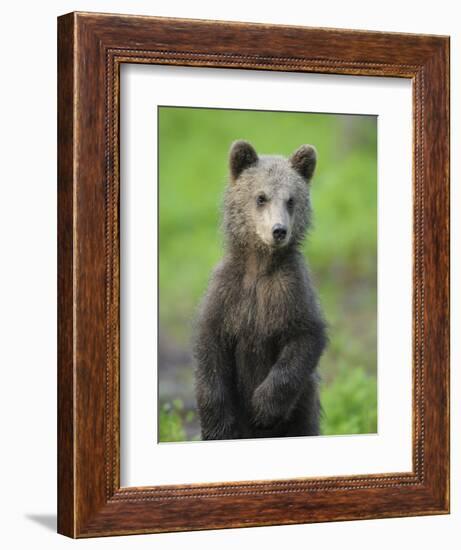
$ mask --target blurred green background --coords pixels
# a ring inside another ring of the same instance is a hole
[[[289,155],[303,143],[314,144],[318,152],[318,161],[311,192],[314,215],[314,226],[305,243],[304,249],[329,327],[330,345],[320,361],[319,372],[322,378],[321,395],[323,409],[322,434],[346,434],[375,433],[377,429],[377,295],[377,119],[372,116],[275,112],[168,107],[159,107],[159,441],[178,441],[200,439],[200,433],[195,404],[191,350],[192,323],[212,269],[222,256],[221,201],[227,178],[228,152],[232,141],[239,139],[250,141],[259,153]]]

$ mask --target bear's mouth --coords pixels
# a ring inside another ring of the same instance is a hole
[[[288,228],[283,227],[280,232],[277,227],[271,227],[269,231],[266,230],[264,231],[256,229],[256,233],[259,241],[261,245],[272,250],[277,250],[281,249],[285,247],[289,244],[291,237],[291,233]]]
[[[266,246],[272,250],[279,250],[284,248],[289,244],[290,240],[289,236],[287,236],[283,239],[264,239],[263,241]]]

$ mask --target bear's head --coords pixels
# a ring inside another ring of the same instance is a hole
[[[240,247],[249,247],[270,252],[274,252],[300,243],[304,237],[311,221],[311,211],[309,191],[309,183],[313,175],[317,157],[315,148],[310,145],[302,145],[289,157],[258,155],[252,145],[245,141],[237,141],[232,144],[229,157],[230,175],[224,202],[224,230],[228,241]]]

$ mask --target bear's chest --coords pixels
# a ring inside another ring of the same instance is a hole
[[[241,277],[240,285],[232,292],[226,308],[227,327],[232,336],[250,340],[271,338],[284,331],[291,322],[295,314],[294,299],[296,294],[295,286],[289,276],[283,273],[275,275],[250,278]]]

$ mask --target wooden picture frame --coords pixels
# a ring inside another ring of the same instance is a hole
[[[449,37],[129,16],[73,13],[58,18],[58,358],[58,532],[71,537],[83,537],[406,516],[449,513]],[[136,63],[374,76],[406,77],[412,79],[414,115],[413,146],[413,226],[413,471],[379,475],[144,487],[120,487],[119,278],[119,72],[121,63]]]

